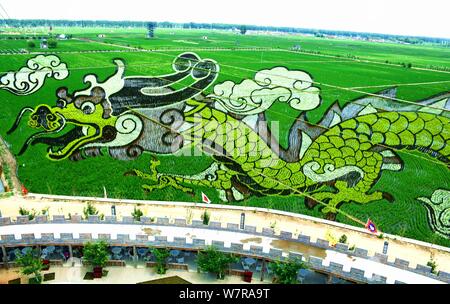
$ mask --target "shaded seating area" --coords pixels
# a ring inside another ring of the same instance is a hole
[[[114,247],[108,247],[109,251],[109,259],[111,260],[124,261],[132,261],[134,260],[133,247],[132,247],[112,246]]]
[[[82,258],[83,256],[83,246],[72,246],[72,256],[75,258]]]
[[[7,247],[6,249],[6,253],[9,262],[13,262],[16,260],[17,256],[17,254],[25,254],[30,251],[31,251],[36,248],[32,246],[20,246],[16,247]]]
[[[238,263],[232,264],[232,269],[247,271],[257,272],[261,272],[263,268],[263,264],[262,260],[257,259],[250,257],[242,257]]]
[[[185,263],[185,259],[184,252],[179,250],[174,249],[176,250],[170,250],[170,254],[169,259],[168,258],[169,263],[174,263],[183,264]]]
[[[136,252],[137,250],[138,261],[141,262],[146,262],[151,261],[152,257],[152,255],[150,249],[147,247],[137,247]]]
[[[45,260],[60,260],[67,261],[70,257],[69,247],[67,246],[44,246],[42,247],[41,248],[41,258]]]

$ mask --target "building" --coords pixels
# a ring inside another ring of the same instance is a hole
[[[48,49],[48,41],[46,39],[42,39],[44,40],[41,40],[40,44],[40,48],[43,49]]]

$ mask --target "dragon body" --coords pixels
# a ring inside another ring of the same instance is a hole
[[[448,118],[430,113],[402,112],[391,112],[371,113],[346,120],[334,126],[314,140],[299,161],[288,162],[280,158],[262,138],[246,124],[216,109],[209,107],[207,103],[191,100],[186,103],[194,108],[185,113],[185,121],[194,125],[182,133],[185,139],[204,151],[210,151],[222,166],[215,166],[214,174],[209,174],[209,179],[163,174],[154,171],[152,176],[136,170],[136,174],[144,178],[152,180],[158,184],[143,186],[149,191],[171,185],[189,193],[192,189],[181,185],[197,186],[202,185],[226,191],[229,198],[233,193],[233,187],[258,195],[302,195],[312,193],[306,197],[321,201],[327,201],[327,206],[321,210],[326,213],[335,213],[339,204],[350,200],[361,204],[386,198],[391,199],[388,194],[377,191],[369,194],[370,189],[379,178],[383,169],[394,168],[400,169],[402,165],[393,149],[421,149],[445,162],[449,160],[450,149],[448,144],[450,135],[450,122]],[[322,189],[331,184],[338,192],[327,192]],[[153,162],[152,171],[156,168]]]

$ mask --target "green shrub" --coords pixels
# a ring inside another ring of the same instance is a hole
[[[210,219],[210,214],[205,210],[201,217],[202,220],[204,225],[209,225]]]
[[[152,248],[154,249],[150,249],[155,258],[156,262],[156,270],[158,274],[165,274],[167,270],[167,259],[169,256],[169,250],[166,248]]]
[[[57,46],[57,41],[54,39],[49,39],[48,42],[48,48],[56,48]]]
[[[26,42],[28,43],[27,44],[28,48],[35,48],[36,46],[35,42],[31,40]]]
[[[100,242],[89,242],[84,245],[83,252],[83,259],[90,263],[93,266],[104,267],[106,264],[109,258],[108,250],[108,246],[106,242],[102,241],[98,241]]]
[[[433,259],[429,259],[431,260],[427,262],[427,266],[431,267],[431,272],[435,274],[437,274],[436,267],[437,269],[437,265],[436,263]]]
[[[134,206],[134,210],[131,214],[131,215],[134,219],[136,221],[140,221],[140,219],[143,215],[143,212],[139,209],[135,207]]]
[[[197,257],[197,263],[199,270],[207,272],[215,273],[217,275],[217,279],[225,279],[225,272],[229,267],[231,263],[236,263],[239,259],[233,255],[224,253],[216,250],[216,247],[210,246],[204,250],[199,253]]]
[[[308,267],[299,259],[292,259],[294,260],[283,261],[283,262],[279,261],[271,262],[268,267],[273,271],[274,277],[274,282],[281,284],[299,284],[298,277],[298,271],[301,269],[305,269]]]
[[[347,236],[344,234],[340,237],[339,242],[340,243],[346,244],[347,242]]]
[[[88,202],[86,207],[83,209],[83,213],[86,220],[87,219],[89,215],[98,215],[98,210],[91,204],[93,203]]]
[[[15,261],[16,265],[20,267],[20,273],[24,275],[34,275],[34,277],[29,280],[31,284],[41,284],[43,278],[41,272],[44,266],[40,257],[39,256],[39,252],[35,249],[34,249],[30,251],[29,250],[26,254],[22,254],[18,249],[16,252],[16,257],[17,257]]]
[[[37,214],[35,210],[33,209],[30,211],[22,207],[20,207],[19,210],[19,214],[22,216],[28,216],[28,218],[30,221],[34,219]]]

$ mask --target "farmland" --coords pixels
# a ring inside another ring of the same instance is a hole
[[[396,98],[409,102],[415,102],[437,94],[450,91],[450,74],[443,71],[416,69],[431,66],[450,67],[450,48],[430,45],[417,46],[297,36],[257,35],[239,35],[227,32],[199,30],[157,29],[155,39],[145,39],[145,29],[54,28],[54,32],[74,34],[73,39],[59,41],[56,49],[40,50],[38,45],[32,52],[57,53],[62,62],[67,64],[69,75],[65,80],[48,79],[42,89],[30,95],[18,96],[1,89],[0,135],[8,142],[13,153],[18,153],[23,144],[34,132],[23,120],[15,133],[7,134],[21,108],[35,107],[41,104],[55,106],[57,89],[64,85],[71,93],[88,87],[83,81],[84,75],[94,73],[101,82],[114,74],[116,67],[112,60],[119,57],[126,62],[126,76],[140,75],[147,76],[172,74],[171,63],[183,51],[193,51],[201,57],[215,60],[221,66],[216,84],[229,80],[238,83],[245,79],[252,79],[258,71],[280,66],[309,73],[320,90],[321,106],[306,112],[306,117],[313,124],[318,123],[332,104],[337,101],[341,106],[368,93],[373,94],[394,87],[398,88]],[[172,188],[165,188],[146,193],[141,188],[143,181],[137,177],[124,176],[125,172],[133,169],[146,170],[152,158],[149,152],[132,161],[123,161],[104,155],[75,162],[68,160],[54,162],[45,157],[47,146],[36,144],[17,159],[20,179],[30,192],[86,196],[103,196],[105,188],[109,197],[122,198],[198,202],[202,191],[215,203],[221,203],[218,192],[205,186],[196,186],[194,196]],[[341,210],[363,221],[370,217],[382,231],[448,246],[450,240],[433,232],[427,221],[427,210],[417,198],[431,196],[436,189],[448,189],[450,178],[448,168],[427,155],[405,149],[396,151],[404,162],[404,169],[399,172],[385,171],[373,189],[392,193],[395,199],[394,203],[383,200],[366,204],[348,203],[342,205]],[[264,207],[323,217],[318,208],[309,209],[305,206],[303,197],[281,196],[252,196],[241,201],[226,202],[229,204]],[[166,154],[157,156],[160,163],[159,172],[187,175],[196,174],[208,168],[214,160],[209,156],[175,156]],[[289,130],[301,112],[281,102],[272,105],[266,112],[267,121],[280,122],[280,145],[287,149]],[[0,59],[2,73],[19,69],[35,54],[4,54]],[[0,50],[26,48],[26,40],[2,39],[0,43]],[[356,225],[349,217],[338,213],[336,221]],[[303,50],[321,53],[295,52],[290,50],[294,45],[300,45]],[[413,69],[387,63],[410,63]],[[212,93],[209,87],[205,93]],[[102,39],[97,34],[105,34]]]

